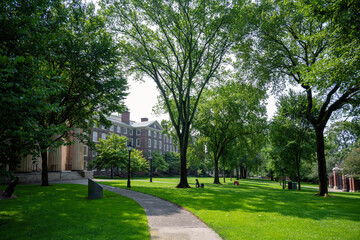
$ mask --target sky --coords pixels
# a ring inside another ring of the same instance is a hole
[[[145,82],[139,82],[130,78],[128,79],[129,87],[129,94],[124,102],[129,109],[130,113],[130,118],[132,121],[139,122],[141,121],[141,118],[147,118],[151,121],[152,120],[158,120],[160,123],[162,119],[169,120],[168,114],[157,116],[153,113],[152,109],[157,103],[157,96],[160,94],[156,87],[156,84],[150,79],[145,80]],[[275,101],[275,97],[271,96],[268,101],[267,108],[268,119],[270,119],[274,114],[276,110]]]

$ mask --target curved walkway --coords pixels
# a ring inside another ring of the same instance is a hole
[[[151,239],[154,240],[221,240],[220,236],[187,210],[181,208],[170,202],[166,201],[154,196],[125,189],[99,184],[105,189],[132,199],[139,203],[144,209],[146,213],[150,229]],[[74,183],[87,185],[87,180],[73,180],[75,181],[57,182],[60,183]]]

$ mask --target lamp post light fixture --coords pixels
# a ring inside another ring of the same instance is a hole
[[[129,152],[128,167],[128,175],[127,188],[130,188],[131,187],[130,182],[130,159],[132,148],[131,143],[130,141],[127,147]]]
[[[150,162],[150,182],[152,182],[152,178],[153,174],[152,169],[152,156],[151,154],[148,158]]]

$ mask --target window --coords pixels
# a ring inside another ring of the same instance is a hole
[[[106,133],[102,133],[101,137],[102,139],[106,139]]]
[[[140,147],[140,138],[137,138],[136,141],[136,147]]]
[[[84,145],[84,156],[88,156],[88,146],[86,145]]]
[[[157,132],[154,132],[154,137],[157,138]]]
[[[166,145],[166,151],[169,151],[169,145]]]
[[[141,134],[141,130],[136,130],[136,135],[140,135]]]
[[[151,139],[149,137],[148,142],[148,147],[151,148],[152,147],[151,144]]]
[[[148,136],[151,136],[151,130],[148,130]]]
[[[133,139],[132,137],[130,140],[131,146],[134,146]]]
[[[93,132],[93,142],[97,142],[98,139],[97,132]]]
[[[165,134],[164,139],[165,143],[167,143],[167,136]]]
[[[121,133],[121,127],[119,126],[117,126],[117,132],[120,133]]]
[[[157,142],[158,141],[154,140],[154,147],[156,150],[157,146]]]
[[[96,151],[93,150],[92,153],[92,157],[95,157],[97,155]]]
[[[130,135],[133,135],[133,129],[130,129]]]
[[[112,124],[110,127],[110,131],[113,132],[114,132],[114,126]]]
[[[161,151],[162,147],[162,141],[159,141],[159,148]]]
[[[123,132],[125,134],[127,134],[127,128],[122,128],[124,129]]]

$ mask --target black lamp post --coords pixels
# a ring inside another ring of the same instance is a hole
[[[282,168],[283,174],[283,189],[285,189],[285,175],[286,167],[283,166]]]
[[[150,154],[149,158],[150,162],[150,182],[152,182],[152,178],[153,174],[152,169],[152,157]]]
[[[128,167],[128,176],[127,187],[129,188],[131,187],[130,182],[130,159],[132,148],[131,143],[130,141],[127,147],[129,152]]]

